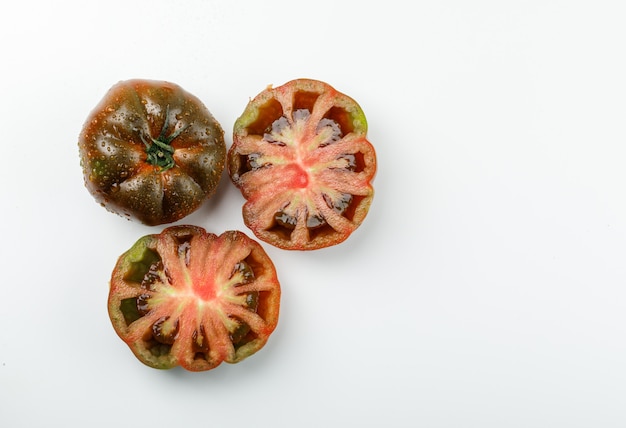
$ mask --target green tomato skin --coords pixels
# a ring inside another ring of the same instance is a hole
[[[174,83],[142,80],[128,80],[114,85],[87,118],[80,135],[78,145],[86,187],[96,200],[108,210],[125,217],[138,220],[146,225],[156,225],[174,222],[188,215],[200,207],[215,192],[225,166],[226,149],[223,129],[200,100]]]

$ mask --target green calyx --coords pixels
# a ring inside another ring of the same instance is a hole
[[[147,162],[153,165],[157,166],[164,170],[171,168],[175,165],[173,157],[174,150],[168,141],[162,141],[158,139],[152,139],[152,144],[146,144]]]
[[[142,140],[146,146],[147,160],[148,163],[159,167],[163,170],[169,169],[176,165],[173,157],[174,149],[170,143],[189,127],[189,125],[180,128],[170,135],[166,136],[167,129],[169,126],[169,106],[166,106],[165,120],[159,135],[157,138],[150,137],[150,141],[146,141],[142,135]]]

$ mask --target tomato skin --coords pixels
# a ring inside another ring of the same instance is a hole
[[[280,248],[290,250],[313,250],[336,245],[344,241],[361,225],[367,214],[374,195],[372,184],[377,169],[376,154],[373,146],[367,139],[367,122],[363,111],[356,101],[323,82],[310,79],[297,79],[275,88],[270,86],[250,101],[234,125],[233,142],[227,157],[228,172],[232,181],[240,190],[246,201],[242,210],[244,222],[258,238]]]
[[[281,290],[273,263],[260,245],[239,231],[228,231],[219,236],[206,232],[202,227],[184,225],[166,228],[161,233],[144,236],[119,258],[111,277],[108,304],[108,311],[114,329],[141,362],[153,368],[168,369],[179,366],[191,371],[203,371],[213,369],[222,362],[237,363],[260,350],[276,327],[278,320]]]
[[[193,212],[215,192],[225,166],[226,147],[222,128],[200,100],[174,83],[148,80],[127,80],[114,85],[87,118],[79,137],[79,149],[86,187],[96,200],[108,210],[130,219],[135,219],[147,225],[156,225],[174,222]]]

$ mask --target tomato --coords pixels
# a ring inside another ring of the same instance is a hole
[[[212,369],[222,362],[236,363],[253,354],[264,346],[277,325],[281,290],[273,263],[259,244],[240,231],[230,231],[218,236],[195,226],[172,226],[157,234],[144,236],[119,258],[111,276],[108,309],[114,329],[141,362],[154,368],[169,369],[179,365],[188,370],[199,371]]]
[[[367,126],[365,115],[357,102],[323,82],[307,79],[298,79],[276,88],[269,87],[249,102],[244,112],[234,124],[233,144],[228,153],[228,169],[231,180],[241,191],[246,200],[243,209],[244,222],[259,239],[281,248],[293,250],[311,250],[331,246],[344,241],[364,220],[371,204],[374,193],[372,183],[376,170],[376,157],[374,148],[366,138]]]
[[[155,225],[174,222],[186,216],[195,210],[215,192],[225,166],[226,150],[223,129],[200,100],[173,83],[142,80],[128,80],[114,85],[87,118],[79,138],[79,148],[86,187],[98,202],[112,212],[138,220],[148,225]]]

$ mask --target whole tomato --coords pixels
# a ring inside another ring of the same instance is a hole
[[[112,87],[88,117],[80,134],[78,143],[86,187],[98,202],[110,211],[126,217],[136,219],[147,225],[156,225],[177,221],[194,211],[215,192],[225,165],[226,150],[223,129],[200,100],[177,85],[169,82],[142,80],[121,81]]]
[[[270,87],[252,99],[234,125],[233,143],[228,154],[228,166],[230,177],[246,199],[243,209],[244,222],[258,238],[280,248],[292,250],[312,250],[335,245],[345,240],[364,220],[371,204],[374,193],[372,182],[376,172],[376,155],[373,147],[366,137],[367,122],[363,111],[356,101],[323,82],[309,79],[297,79],[275,88]]]
[[[159,233],[142,237],[127,251],[120,256],[111,276],[108,309],[114,329],[141,362],[153,368],[167,369],[179,366],[191,371],[211,370],[222,362],[236,363],[253,354],[264,346],[278,323],[281,290],[273,263],[260,245],[241,232],[229,231],[218,236],[195,226],[171,226]]]

